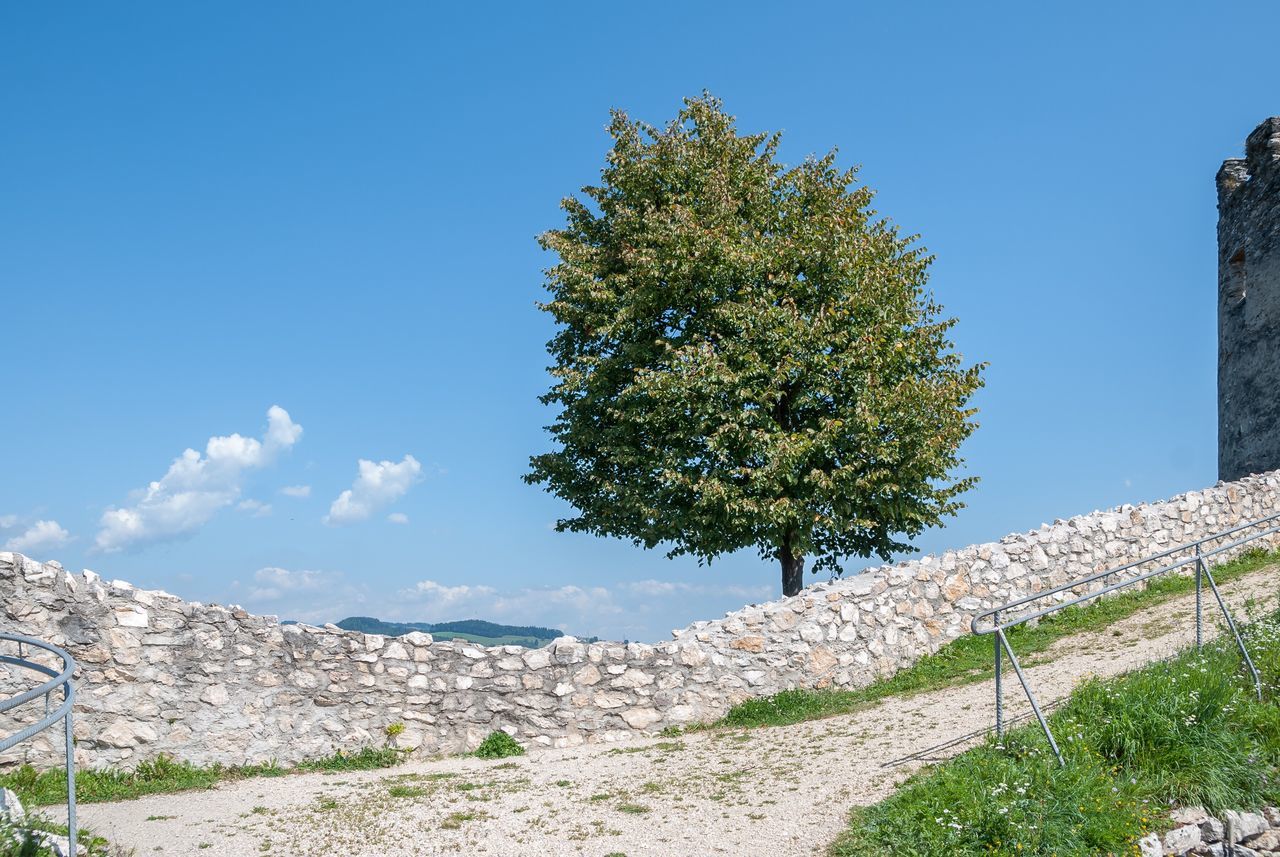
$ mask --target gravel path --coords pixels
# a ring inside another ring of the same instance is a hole
[[[620,744],[533,751],[527,756],[500,762],[461,757],[409,764],[395,770],[354,774],[312,774],[242,781],[212,790],[81,807],[82,823],[141,857],[149,855],[333,855],[375,857],[447,855],[637,857],[700,857],[714,855],[819,855],[843,827],[849,807],[882,799],[920,763],[885,769],[882,764],[990,725],[994,719],[993,685],[989,682],[886,701],[859,713],[785,727],[739,731],[711,731],[669,739],[639,739]],[[1193,641],[1193,598],[1183,597],[1136,614],[1105,630],[1062,640],[1026,670],[1042,702],[1062,697],[1086,675],[1116,675],[1185,647]],[[1255,598],[1263,608],[1277,607],[1274,567],[1241,579],[1222,589],[1236,608]],[[1011,717],[1025,710],[1016,680],[1006,687],[1006,707]]]

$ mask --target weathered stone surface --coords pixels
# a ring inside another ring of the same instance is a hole
[[[823,646],[818,646],[811,651],[808,663],[809,672],[816,677],[826,676],[839,663],[837,657],[827,648]]]
[[[1280,831],[1273,829],[1269,829],[1243,840],[1242,844],[1259,851],[1271,851],[1280,850]]]
[[[1245,141],[1245,158],[1227,160],[1217,174],[1219,271],[1218,304],[1219,346],[1219,478],[1230,480],[1280,467],[1280,434],[1272,429],[1280,422],[1280,385],[1276,384],[1276,366],[1280,364],[1280,244],[1280,117],[1269,118],[1256,128]]]
[[[1223,819],[1226,831],[1226,840],[1230,843],[1240,843],[1269,829],[1269,825],[1265,817],[1258,813],[1250,812],[1238,812],[1231,810],[1226,810]]]
[[[1182,807],[1172,810],[1168,815],[1175,825],[1194,824],[1199,824],[1209,818],[1207,811],[1202,806],[1193,806],[1189,807]]]
[[[12,791],[6,788],[0,788],[0,823],[5,823],[12,826],[19,826],[25,821],[26,815],[25,810],[18,796]]]
[[[1116,566],[1280,508],[1280,473],[1270,473],[1137,507],[1127,506],[1044,525],[1039,530],[814,585],[795,597],[751,606],[714,621],[699,621],[658,645],[583,642],[563,637],[545,648],[487,647],[414,633],[396,639],[304,625],[285,625],[241,610],[191,603],[117,582],[106,584],[91,571],[77,576],[16,554],[0,552],[0,601],[7,627],[66,646],[78,660],[77,754],[84,765],[130,765],[161,752],[197,763],[292,762],[376,742],[391,721],[411,724],[401,741],[426,753],[455,752],[475,746],[491,729],[503,729],[525,743],[566,746],[716,718],[739,700],[799,687],[857,687],[893,673],[968,631],[973,614],[1109,566]],[[57,749],[29,746],[32,763],[59,764]],[[1198,824],[1203,835],[1212,820],[1187,817],[1180,824]]]
[[[1201,842],[1201,836],[1200,827],[1196,824],[1185,824],[1166,832],[1163,841],[1165,854],[1182,855]]]
[[[621,717],[634,729],[643,730],[659,722],[663,719],[661,714],[652,708],[633,708],[622,711]]]
[[[221,706],[226,705],[229,700],[229,696],[226,687],[220,684],[213,684],[208,687],[201,693],[199,698],[204,702],[214,706]]]
[[[147,743],[154,742],[158,736],[154,728],[148,723],[137,721],[132,721],[122,716],[115,719],[105,728],[95,736],[96,741],[108,747],[121,748],[132,748],[141,743]]]
[[[1216,818],[1210,817],[1203,820],[1200,824],[1200,828],[1202,841],[1210,843],[1220,841],[1225,838],[1225,827],[1222,821]]]
[[[72,857],[73,853],[77,855],[86,855],[88,850],[86,846],[78,843],[73,851],[68,837],[50,833],[40,833],[39,838],[41,843],[53,853],[54,857]]]
[[[1148,834],[1140,839],[1138,843],[1139,852],[1144,857],[1162,857],[1163,851],[1159,836],[1155,834]]]

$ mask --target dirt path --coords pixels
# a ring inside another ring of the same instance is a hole
[[[301,775],[236,782],[214,790],[81,807],[82,823],[142,857],[149,855],[338,855],[360,857],[451,855],[633,857],[697,857],[717,855],[820,855],[844,825],[848,807],[882,799],[918,765],[884,769],[882,764],[993,723],[993,685],[988,682],[884,702],[860,713],[780,728],[708,732],[671,739],[640,739],[621,744],[538,751],[503,763],[462,757],[412,764],[388,772]],[[1062,640],[1027,671],[1042,702],[1062,697],[1086,675],[1117,675],[1193,643],[1193,598],[1189,595],[1140,612],[1107,629]],[[1222,589],[1239,614],[1247,600],[1275,610],[1277,574],[1275,568],[1258,571]],[[1026,710],[1015,679],[1005,692],[1010,717]]]

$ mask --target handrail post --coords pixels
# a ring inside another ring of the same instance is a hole
[[[997,628],[996,633],[997,639],[1002,643],[1036,717],[1061,767],[1065,767],[1065,760],[1053,736],[1049,726],[1039,706],[1036,698],[1024,675],[1015,655],[1003,633],[1003,629]]]
[[[0,697],[0,713],[12,711],[30,703],[38,703],[43,696],[43,714],[39,720],[8,734],[0,733],[0,752],[15,746],[62,720],[64,724],[67,786],[67,827],[69,848],[73,854],[78,852],[78,828],[75,798],[75,743],[73,713],[75,699],[74,676],[77,664],[68,652],[52,644],[36,638],[4,632],[0,632],[0,641],[17,643],[17,657],[0,651],[0,662],[48,676],[50,680],[29,689]],[[61,661],[61,669],[41,664],[34,656],[40,653],[50,653]],[[59,687],[63,691],[63,702],[53,711],[52,695]]]
[[[65,742],[67,787],[68,829],[69,852],[72,856],[78,854],[78,832],[76,812],[74,739],[72,708],[74,708],[74,687],[69,679],[65,691],[72,704],[68,709],[65,716]]]
[[[1198,651],[1202,648],[1203,639],[1202,582],[1204,563],[1201,548],[1201,543],[1197,542],[1195,546],[1196,569],[1195,576],[1195,613],[1196,647]]]
[[[1217,602],[1252,677],[1258,699],[1263,698],[1261,677],[1210,569],[1209,558],[1222,555],[1262,538],[1276,536],[1266,544],[1274,544],[1280,540],[1280,511],[1255,521],[1235,526],[1190,542],[1184,543],[1143,558],[1010,601],[971,617],[970,628],[974,635],[992,634],[994,638],[994,673],[996,693],[995,730],[998,739],[1002,739],[1004,730],[1002,648],[1010,660],[1034,713],[1060,764],[1065,766],[1065,760],[1006,636],[1000,618],[1003,611],[1013,611],[1019,616],[1008,624],[1011,628],[1126,587],[1144,583],[1159,575],[1184,570],[1189,560],[1185,552],[1191,551],[1195,569],[1196,646],[1199,651],[1204,643],[1203,619],[1205,579]],[[1166,565],[1115,583],[1108,583],[1116,574],[1143,566],[1157,560],[1166,560]],[[1027,606],[1045,598],[1070,591],[1076,597],[1035,611]],[[1206,548],[1210,543],[1265,525],[1270,528]],[[1075,589],[1102,581],[1101,589],[1080,595]],[[987,618],[992,620],[991,628],[985,630],[981,627]]]
[[[998,632],[993,638],[994,648],[995,711],[996,723],[995,728],[997,739],[1002,739],[1003,733],[1002,677],[1002,657],[1000,636]],[[999,626],[1000,620],[999,611],[995,611],[992,617],[994,626]]]
[[[1253,679],[1258,700],[1262,702],[1262,688],[1260,676],[1251,658],[1230,612],[1216,585],[1212,574],[1206,565],[1205,573],[1211,588],[1226,620],[1228,626],[1236,640],[1239,649]]]

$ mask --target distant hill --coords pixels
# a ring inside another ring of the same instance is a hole
[[[390,636],[399,636],[416,631],[429,633],[443,639],[461,638],[483,645],[519,645],[531,648],[542,647],[552,640],[565,635],[563,631],[537,626],[511,626],[475,619],[439,623],[389,622],[370,617],[355,616],[346,618],[336,623],[341,629]]]

